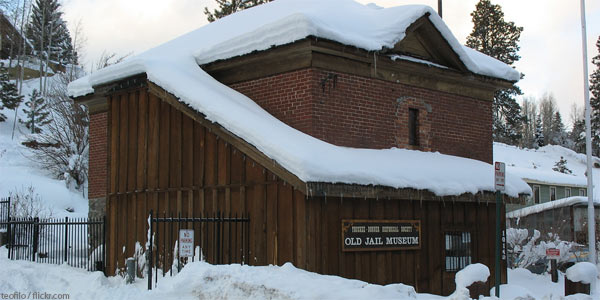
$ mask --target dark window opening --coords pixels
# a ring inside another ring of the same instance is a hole
[[[418,146],[419,145],[418,132],[418,110],[416,109],[410,108],[409,111],[408,130],[409,128],[409,144],[414,146]]]
[[[556,187],[550,187],[550,201],[555,201],[556,199]]]
[[[445,235],[445,270],[448,272],[456,272],[462,269],[468,265],[472,263],[471,244],[471,237],[470,232],[447,232]]]
[[[535,204],[539,204],[540,202],[540,186],[534,186],[533,188],[534,198],[534,202]]]

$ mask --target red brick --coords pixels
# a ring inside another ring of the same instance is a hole
[[[492,102],[386,81],[312,68],[308,68],[249,81],[232,84],[231,87],[251,98],[267,111],[285,123],[305,133],[333,144],[342,146],[379,149],[394,147],[416,149],[426,151],[438,151],[442,153],[475,159],[492,163]],[[419,108],[420,147],[408,146],[408,132],[407,125],[409,108]],[[397,99],[404,96],[406,100],[399,104]],[[427,112],[427,106],[431,106],[431,113]]]

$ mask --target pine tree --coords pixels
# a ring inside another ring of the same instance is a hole
[[[60,9],[60,3],[56,0],[36,0],[33,6],[31,19],[26,28],[26,36],[32,43],[40,58],[55,61],[62,64],[69,63],[75,63],[73,56],[73,47],[70,35],[62,16]]]
[[[592,72],[590,80],[590,90],[592,94],[590,98],[591,110],[591,116],[592,146],[594,155],[599,156],[600,154],[600,53],[592,59],[592,63],[596,66],[596,69]],[[600,51],[600,35],[596,44],[598,50]]]
[[[216,0],[219,7],[218,9],[214,9],[212,13],[211,13],[206,6],[204,12],[209,22],[213,22],[216,20],[236,12],[252,7],[269,2],[274,0]]]
[[[573,142],[572,150],[573,150],[579,153],[585,153],[586,144],[585,139],[585,124],[584,120],[580,119],[574,121],[573,128],[570,133],[570,138]]]
[[[561,115],[559,111],[556,111],[553,118],[551,130],[551,143],[555,145],[559,145],[563,146],[565,145],[566,135],[564,124],[563,124]]]
[[[476,9],[471,14],[474,27],[472,32],[467,38],[467,46],[510,65],[519,60],[520,56],[517,53],[520,48],[518,43],[523,27],[518,27],[512,22],[506,22],[500,5],[494,5],[488,0],[480,0],[476,5]],[[519,104],[515,101],[515,96],[523,94],[518,86],[514,85],[510,88],[495,92],[493,105],[494,115],[493,129],[495,140],[505,142],[516,146],[521,138],[521,132],[522,118]]]
[[[544,136],[542,127],[541,118],[537,117],[535,121],[535,125],[534,142],[534,146],[536,149],[545,145],[544,140]]]
[[[30,100],[25,102],[26,108],[22,109],[27,118],[25,120],[19,119],[19,123],[25,124],[26,127],[31,130],[31,133],[41,133],[42,130],[41,127],[49,123],[50,120],[48,120],[49,113],[46,101],[35,88],[30,96]]]
[[[16,110],[24,98],[18,94],[18,90],[16,84],[11,82],[9,78],[7,68],[5,68],[3,63],[0,63],[0,101],[1,99],[0,109],[4,108],[12,110]],[[0,122],[6,121],[6,116],[0,112]]]
[[[562,155],[560,159],[557,163],[556,161],[554,168],[553,166],[553,170],[561,173],[568,174],[572,174],[572,171],[566,166],[567,162]]]

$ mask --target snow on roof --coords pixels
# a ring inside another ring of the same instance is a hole
[[[549,145],[535,149],[525,149],[500,143],[494,143],[494,161],[506,162],[506,173],[514,175],[528,181],[548,184],[583,187],[587,186],[586,167],[586,156],[563,147],[554,145]],[[567,161],[566,165],[572,172],[572,174],[561,173],[552,169],[562,156]],[[597,179],[600,174],[598,169],[594,168],[593,176]]]
[[[557,200],[534,205],[516,210],[507,213],[506,216],[508,218],[518,218],[541,212],[552,209],[570,206],[573,205],[580,204],[584,205],[588,203],[588,197],[575,196]],[[595,199],[595,206],[600,205],[600,201],[597,199]]]
[[[493,165],[479,161],[436,153],[424,152],[401,149],[359,149],[335,146],[305,134],[283,123],[265,111],[252,100],[215,80],[198,66],[198,62],[226,57],[217,56],[226,44],[233,46],[232,33],[237,33],[239,37],[237,50],[226,55],[237,55],[257,49],[253,42],[262,41],[261,45],[285,43],[311,35],[329,38],[368,49],[379,49],[383,46],[391,46],[404,36],[404,31],[412,22],[425,14],[430,12],[430,18],[458,50],[462,48],[432,9],[424,6],[408,6],[385,9],[370,8],[348,0],[317,1],[313,0],[279,0],[240,12],[205,26],[116,65],[108,67],[69,84],[69,95],[75,97],[93,93],[93,86],[146,72],[148,80],[163,88],[183,102],[252,145],[305,182],[321,182],[387,186],[397,188],[411,188],[430,191],[441,196],[494,190]],[[514,197],[531,191],[528,185],[519,178],[508,176],[505,193]],[[275,36],[269,35],[270,31],[279,32]]]

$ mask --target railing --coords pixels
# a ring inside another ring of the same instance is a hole
[[[174,267],[179,271],[188,261],[203,260],[213,264],[225,264],[238,263],[245,264],[249,262],[249,219],[247,215],[238,216],[226,215],[218,212],[209,217],[202,216],[198,217],[182,217],[180,213],[177,217],[169,216],[163,213],[163,217],[155,217],[151,210],[149,220],[149,245],[153,245],[146,250],[148,266],[148,290],[152,289],[152,273],[156,274],[154,284],[157,284],[160,267],[163,277],[167,274],[172,275]],[[184,241],[183,245],[179,241]]]
[[[105,218],[89,219],[80,218],[72,219],[66,217],[63,219],[9,218],[8,222],[0,222],[0,226],[7,226],[8,240],[7,246],[9,259],[16,260],[26,260],[43,263],[58,264],[66,263],[71,266],[92,271],[105,271]]]

